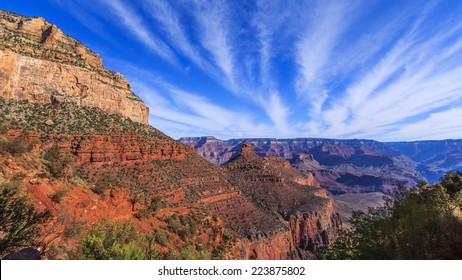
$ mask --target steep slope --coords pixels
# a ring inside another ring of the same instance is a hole
[[[345,140],[306,138],[290,139],[233,139],[224,141],[208,137],[182,138],[179,141],[194,147],[198,153],[211,162],[218,164],[222,164],[235,157],[242,142],[247,141],[254,146],[255,153],[261,156],[277,156],[288,160],[297,170],[307,173],[311,172],[320,183],[322,187],[334,194],[368,192],[386,192],[396,184],[401,183],[412,185],[424,178],[415,170],[415,163],[405,156],[394,149],[380,142],[369,140]]]
[[[449,171],[462,171],[462,140],[442,140],[438,141],[425,141],[403,142],[394,142],[386,143],[389,145],[410,158],[417,163],[417,169],[426,179],[430,183],[434,183],[438,181]]]
[[[115,115],[110,115],[96,108],[83,108],[73,103],[42,105],[0,98],[1,111],[0,116],[0,153],[2,160],[0,164],[0,185],[6,182],[17,182],[24,186],[37,209],[51,211],[52,219],[45,227],[44,240],[57,237],[46,252],[46,258],[68,258],[80,243],[79,239],[103,218],[113,221],[127,221],[138,226],[141,233],[153,234],[157,241],[154,248],[162,254],[161,258],[175,258],[181,255],[183,250],[190,252],[189,257],[211,258],[215,249],[230,243],[223,240],[224,226],[219,216],[213,218],[210,209],[193,203],[193,199],[181,199],[186,189],[177,184],[175,172],[168,167],[178,167],[183,160],[186,165],[203,163],[211,165],[195,155],[194,150],[169,138],[155,129]],[[80,233],[68,238],[66,227],[77,225]],[[46,157],[56,146],[58,151],[52,159]],[[240,258],[232,252],[229,252],[227,258]],[[63,115],[67,116],[66,122],[58,122]],[[199,163],[187,159],[189,155],[197,159]],[[194,220],[194,227],[187,223]]]
[[[313,252],[320,247],[329,245],[337,230],[341,228],[341,221],[338,214],[333,213],[332,201],[327,196],[325,190],[309,184],[316,184],[315,180],[311,177],[301,174],[280,160],[273,158],[262,158],[253,153],[251,145],[244,143],[240,154],[228,163],[226,167],[230,174],[230,180],[232,184],[237,186],[252,202],[258,209],[274,219],[273,229],[269,232],[281,234],[281,230],[290,232],[291,243],[300,258],[305,258],[309,252]],[[300,180],[303,176],[306,180]]]
[[[102,59],[81,43],[65,34],[54,25],[39,17],[33,18],[26,17],[0,10],[0,85],[0,96],[20,100],[26,100],[43,104],[53,102],[59,103],[72,101],[80,106],[86,106],[97,107],[108,113],[118,113],[137,122],[147,124],[149,112],[148,108],[131,90],[131,86],[121,74],[108,70],[102,66]]]
[[[61,156],[68,155],[72,158],[72,175],[84,181],[88,193],[95,192],[101,194],[121,187],[126,193],[124,203],[128,205],[132,201],[138,201],[143,205],[134,210],[126,209],[120,212],[121,217],[110,216],[111,219],[130,218],[141,215],[157,198],[161,200],[162,208],[169,213],[187,214],[191,209],[219,217],[231,240],[227,245],[228,258],[274,259],[305,258],[318,247],[328,245],[341,225],[340,218],[333,213],[331,200],[326,197],[325,191],[315,186],[320,184],[310,175],[302,174],[291,167],[289,163],[279,158],[271,157],[263,159],[252,153],[250,159],[255,163],[251,169],[243,169],[240,162],[250,158],[245,154],[237,157],[225,168],[214,165],[201,158],[192,148],[172,140],[155,129],[115,115],[109,115],[96,108],[83,108],[72,103],[39,105],[22,101],[0,99],[0,103],[5,109],[0,115],[5,138],[11,143],[23,143],[38,155],[44,154],[57,144]],[[256,184],[264,183],[271,195],[263,195],[264,189],[253,194],[246,191],[254,177]],[[32,191],[32,195],[44,205],[43,194]],[[39,168],[31,178],[24,178],[35,182],[39,173],[45,172]],[[94,204],[85,203],[79,209],[86,212],[86,205],[92,208]],[[66,122],[60,122],[61,116],[68,116]],[[51,179],[50,185],[60,184]],[[91,118],[81,120],[84,115]],[[271,205],[270,209],[261,205]],[[72,205],[81,202],[71,201]],[[82,214],[73,213],[80,218]],[[244,173],[244,181],[240,179]],[[31,184],[30,189],[36,190]],[[224,235],[224,230],[218,236]],[[90,220],[95,223],[96,218]]]

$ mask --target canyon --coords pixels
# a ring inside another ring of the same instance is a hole
[[[102,221],[133,223],[140,235],[151,234],[155,239],[154,247],[164,259],[190,258],[221,259],[311,259],[319,251],[332,245],[340,230],[348,226],[348,218],[352,210],[366,210],[370,206],[380,205],[382,198],[398,184],[413,186],[423,179],[432,183],[446,172],[462,169],[462,141],[454,140],[383,143],[371,140],[353,139],[349,140],[310,138],[282,139],[265,138],[220,140],[213,137],[185,137],[176,141],[148,124],[149,108],[132,91],[130,85],[122,75],[103,67],[101,57],[41,17],[32,18],[0,11],[0,111],[0,184],[22,186],[22,192],[34,208],[41,211],[50,211],[52,218],[40,227],[45,231],[39,239],[46,240],[48,248],[41,258],[60,259],[79,258],[72,254],[78,249],[85,234]],[[70,228],[80,228],[79,232],[71,236],[64,234]],[[50,229],[58,235],[50,237]]]
[[[333,194],[353,193],[388,192],[397,184],[415,185],[419,181],[424,179],[422,175],[415,170],[416,164],[411,160],[394,149],[380,142],[369,140],[346,140],[307,138],[287,139],[241,139],[219,140],[212,137],[187,137],[179,139],[179,141],[195,148],[200,155],[211,162],[220,165],[225,163],[234,157],[242,142],[246,142],[251,144],[258,155],[263,156],[276,156],[286,160],[299,171],[306,173],[312,173],[316,179],[320,182],[320,186],[326,189]]]
[[[263,157],[270,156],[276,156],[286,160],[296,169],[302,172],[313,174],[320,185],[334,195],[350,193],[387,193],[398,184],[404,184],[410,187],[415,185],[420,181],[424,180],[435,184],[446,172],[462,170],[462,140],[423,141],[407,142],[388,142],[384,143],[372,140],[356,139],[348,140],[313,138],[280,139],[266,138],[250,139],[246,138],[240,139],[219,140],[211,136],[203,137],[182,137],[179,141],[195,148],[198,154],[207,160],[221,166],[236,156],[242,142],[250,143],[257,154]]]
[[[348,227],[353,210],[367,212],[368,208],[382,206],[384,202],[383,197],[389,195],[398,184],[403,184],[409,187],[413,187],[421,181],[426,181],[432,184],[437,182],[448,172],[462,171],[462,140],[423,141],[405,142],[389,142],[383,143],[371,140],[357,139],[346,140],[313,138],[279,139],[270,138],[221,140],[211,136],[202,137],[184,137],[178,140],[192,147],[205,159],[217,165],[225,165],[236,157],[243,143],[247,144],[252,146],[256,154],[262,157],[273,157],[278,158],[290,165],[296,170],[313,177],[323,189],[327,190],[333,202],[334,211],[339,214],[344,223],[344,227]]]
[[[75,223],[82,224],[82,231],[73,237],[58,236],[55,243],[55,253],[43,256],[49,258],[69,258],[80,243],[80,238],[103,219],[114,221],[128,221],[137,225],[139,232],[153,234],[156,239],[165,236],[170,237],[155,246],[165,259],[180,255],[186,258],[192,254],[181,254],[185,250],[203,258],[248,259],[310,259],[314,252],[331,244],[343,223],[333,208],[333,203],[312,174],[298,172],[287,161],[274,157],[260,158],[249,145],[241,145],[234,155],[234,159],[225,166],[217,166],[201,158],[192,147],[174,140],[147,124],[148,110],[145,104],[131,92],[131,87],[121,75],[104,68],[98,55],[42,18],[31,18],[0,11],[0,81],[4,86],[0,92],[0,151],[2,155],[0,183],[21,185],[35,209],[51,211],[52,219],[43,228],[63,229]]]

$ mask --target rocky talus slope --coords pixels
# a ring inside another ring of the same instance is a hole
[[[0,85],[0,96],[20,100],[26,100],[43,104],[53,102],[60,103],[72,101],[80,106],[86,106],[97,107],[108,113],[116,113],[147,125],[149,112],[148,108],[131,90],[131,86],[120,73],[107,70],[102,64],[102,59],[96,54],[78,41],[68,36],[53,24],[40,17],[30,18],[0,10]]]

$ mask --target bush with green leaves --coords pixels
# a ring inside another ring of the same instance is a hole
[[[62,189],[60,190],[59,190],[52,195],[50,197],[52,201],[56,203],[60,203],[63,197],[66,195],[67,191],[68,190]]]
[[[223,259],[226,251],[224,246],[223,245],[219,245],[213,250],[212,255],[212,259],[217,260]]]
[[[22,134],[22,135],[14,139],[9,139],[11,140],[4,138],[5,139],[0,139],[0,153],[8,153],[14,156],[22,154],[31,150],[32,149],[32,145],[26,143],[26,139],[27,135],[26,134]]]
[[[139,235],[137,229],[131,222],[111,222],[106,220],[102,220],[91,228],[81,241],[77,251],[75,258],[81,259],[104,260],[138,260],[161,259],[161,256],[154,247],[155,236],[148,234]]]
[[[332,247],[324,257],[330,259],[462,259],[462,219],[461,215],[462,201],[462,172],[454,173],[450,172],[443,178],[441,182],[430,186],[426,182],[419,183],[416,187],[409,189],[401,185],[396,188],[391,197],[385,198],[385,206],[369,209],[368,213],[360,212],[354,212],[350,221],[352,227],[342,232]]]
[[[157,196],[155,197],[151,200],[150,208],[152,211],[156,211],[161,208],[163,207],[163,201],[161,197]]]
[[[43,158],[47,161],[45,165],[52,176],[56,178],[63,177],[70,177],[73,175],[72,172],[73,160],[71,155],[67,154],[68,155],[61,155],[59,145],[55,144],[46,151]]]
[[[111,173],[106,173],[104,177],[97,180],[93,189],[94,192],[104,197],[104,192],[109,189],[116,188],[119,184],[117,178]]]
[[[39,225],[47,220],[51,216],[48,211],[40,212],[36,211],[32,206],[27,203],[27,197],[21,194],[19,185],[14,183],[5,182],[1,184],[0,195],[0,256],[4,256],[8,253],[27,247],[36,246],[38,236],[40,233],[40,229]]]

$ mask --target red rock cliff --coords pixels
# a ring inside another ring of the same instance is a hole
[[[149,108],[131,91],[131,86],[121,74],[108,70],[102,66],[102,59],[81,43],[65,34],[53,24],[49,23],[42,18],[31,18],[0,11],[0,85],[0,96],[20,100],[27,100],[38,103],[61,102],[72,101],[81,106],[97,107],[108,113],[117,113],[136,121],[144,124],[148,123]]]

